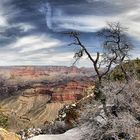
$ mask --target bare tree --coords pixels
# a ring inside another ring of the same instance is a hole
[[[96,73],[98,78],[98,83],[101,87],[102,79],[110,70],[112,66],[113,65],[120,64],[122,71],[125,75],[125,76],[127,80],[127,74],[125,70],[122,65],[124,61],[128,58],[128,52],[132,49],[132,45],[129,40],[125,33],[125,31],[126,29],[121,26],[120,23],[109,23],[107,27],[98,32],[97,35],[101,37],[103,40],[103,44],[100,52],[96,52],[96,56],[94,59],[93,57],[87,48],[81,41],[79,35],[80,37],[80,33],[74,32],[68,32],[69,36],[74,38],[74,42],[73,42],[68,45],[75,45],[78,47],[78,51],[77,52],[76,51],[74,56],[75,60],[74,65],[84,54],[88,56],[93,65],[93,67]],[[104,70],[102,69],[104,66]]]
[[[107,27],[98,32],[97,35],[103,39],[103,45],[101,45],[101,47],[100,52],[96,52],[96,57],[93,57],[90,52],[80,39],[80,33],[74,32],[69,32],[65,34],[67,34],[74,38],[74,42],[73,42],[68,45],[74,45],[78,48],[74,55],[75,60],[74,65],[83,55],[87,55],[89,59],[92,63],[97,76],[97,80],[95,96],[100,96],[100,99],[103,104],[104,110],[107,116],[106,102],[106,98],[104,94],[101,89],[102,87],[102,83],[103,77],[107,75],[110,71],[113,65],[115,65],[119,64],[121,67],[122,71],[125,75],[126,80],[128,80],[128,77],[126,72],[123,66],[123,62],[128,58],[128,53],[131,49],[132,48],[132,44],[130,43],[129,39],[125,33],[125,31],[126,29],[121,26],[120,23],[109,23]]]
[[[129,76],[126,71],[123,65],[124,61],[129,60],[129,56],[128,53],[133,47],[133,46],[130,41],[130,40],[127,36],[125,31],[127,30],[127,29],[121,26],[120,23],[108,23],[108,27],[103,29],[100,31],[98,33],[99,36],[103,37],[104,40],[103,44],[104,52],[104,56],[105,54],[104,58],[110,61],[110,55],[112,60],[112,56],[116,58],[113,61],[113,62],[116,66],[118,63],[124,75],[126,80],[128,81],[128,76]]]

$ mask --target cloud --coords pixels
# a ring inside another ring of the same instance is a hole
[[[58,52],[54,49],[64,45],[64,43],[57,39],[51,38],[50,36],[42,35],[33,35],[31,36],[27,36],[21,37],[16,39],[15,43],[12,43],[3,48],[0,48],[0,57],[5,59],[1,59],[0,61],[0,65],[33,65],[31,64],[38,65],[47,65],[51,64],[50,62],[54,61],[54,63],[60,61],[62,62],[63,60],[62,61],[63,57],[66,62],[66,60],[67,56],[64,57],[60,55],[58,55]]]
[[[129,28],[128,32],[131,37],[140,42],[139,33],[140,35],[140,0],[129,0],[125,1],[119,0],[68,0],[67,2],[64,0],[4,0],[0,2],[0,57],[5,59],[0,59],[0,65],[27,65],[46,65],[59,65],[57,64],[66,65],[71,65],[73,61],[73,54],[72,49],[65,47],[67,43],[65,42],[71,42],[71,40],[60,35],[59,33],[62,31],[73,30],[77,30],[83,32],[81,36],[82,41],[88,46],[89,51],[97,51],[97,41],[95,38],[95,32],[106,26],[106,22],[115,22],[119,21],[125,26]],[[82,62],[79,65],[82,63],[82,65],[90,65],[89,61],[87,61],[87,58],[83,58]],[[137,52],[139,50],[137,46]],[[139,46],[139,43],[136,45]]]
[[[9,44],[13,42],[15,42],[17,36],[18,37],[19,37],[28,32],[33,30],[34,29],[36,28],[31,24],[26,22],[19,22],[19,20],[16,21],[16,23],[12,22],[12,21],[16,16],[21,14],[20,10],[17,8],[15,7],[17,6],[12,4],[12,0],[2,0],[4,1],[0,1],[0,47],[5,47]]]
[[[6,17],[3,17],[1,14],[0,16],[0,27],[3,27],[8,25],[8,23]]]
[[[73,63],[74,62],[73,55],[74,54],[72,50],[71,51],[67,51],[67,46],[66,48],[67,42],[66,44],[57,39],[51,38],[50,36],[42,35],[43,36],[37,35],[32,35],[34,36],[29,36],[17,38],[17,40],[13,43],[3,48],[0,48],[0,57],[4,59],[1,59],[0,61],[0,65],[6,66],[13,65],[64,65],[71,66]],[[87,57],[83,57],[85,58],[82,58],[79,64],[79,66],[92,66],[89,60],[88,62],[87,59],[88,61]],[[62,51],[62,45],[66,51]]]
[[[58,32],[60,29],[60,31],[63,30],[67,30],[71,29],[72,30],[76,30],[84,32],[95,32],[100,29],[106,26],[107,21],[114,22],[119,20],[119,18],[117,17],[113,17],[99,16],[101,17],[95,16],[84,16],[78,17],[80,16],[76,16],[72,18],[70,17],[68,17],[56,18],[56,21],[60,20],[59,21],[57,27]]]
[[[18,53],[13,53],[12,51],[9,55],[8,53],[2,54],[0,51],[0,57],[5,59],[1,59],[0,61],[0,65],[3,66],[21,65],[55,65],[64,66],[64,65],[68,66],[72,66],[72,65],[74,61],[73,57],[73,53],[70,52],[60,53],[54,51],[53,53],[44,53],[44,54],[40,52],[32,54],[26,56],[22,54],[22,55]],[[83,66],[92,67],[92,63],[89,61],[88,61],[87,57],[85,57],[80,60],[80,62],[76,65],[81,67]],[[6,56],[8,57],[5,57]]]
[[[9,21],[9,20],[18,14],[19,14],[19,10],[17,8],[15,11],[15,5],[11,5],[11,0],[2,0],[4,1],[0,1],[0,30],[4,27],[10,26],[11,25]]]
[[[27,32],[31,30],[35,29],[35,26],[31,24],[27,23],[18,23],[12,26],[19,28],[24,32]]]
[[[46,16],[46,22],[48,26],[49,29],[52,29],[52,20],[51,22],[52,15],[52,11],[51,7],[49,3],[47,3],[46,6],[47,10],[46,8],[47,11],[45,12],[47,13]]]
[[[76,30],[84,32],[95,32],[106,26],[107,21],[108,22],[119,22],[123,25],[129,28],[128,32],[130,36],[135,37],[140,41],[139,35],[140,33],[140,14],[139,16],[140,10],[140,0],[136,0],[132,1],[130,0],[126,1],[118,0],[88,0],[86,1],[90,4],[85,3],[83,4],[84,10],[83,8],[79,9],[80,4],[75,6],[71,5],[56,6],[54,10],[53,5],[54,4],[47,3],[48,7],[48,9],[46,12],[46,23],[48,27],[49,28],[56,32],[68,30]],[[118,11],[115,11],[111,8],[118,9]],[[105,14],[107,10],[108,11],[109,9],[109,14]],[[76,11],[79,11],[84,14],[80,14]],[[72,10],[75,14],[70,13]],[[92,6],[92,10],[91,11],[90,6]],[[84,8],[85,9],[87,10],[85,12]],[[106,7],[104,5],[105,3]]]
[[[14,43],[12,45],[11,43],[9,47],[13,49],[19,49],[19,53],[30,52],[39,50],[44,49],[52,48],[54,47],[58,47],[64,44],[64,42],[63,44],[60,40],[54,39],[53,39],[45,35],[32,35],[30,36],[25,36],[21,38],[17,39],[18,40]]]
[[[128,29],[128,31],[129,35],[135,38],[140,41],[139,34],[140,36],[140,13],[139,15],[140,9],[140,4],[138,4],[139,6],[138,8],[132,9],[127,12],[122,13],[120,16],[120,20],[119,20],[122,24],[123,25],[127,27]]]
[[[0,28],[7,26],[8,26],[8,16],[10,15],[8,15],[4,5],[5,5],[7,1],[6,0],[1,2],[0,3]],[[8,8],[7,10],[9,11]]]

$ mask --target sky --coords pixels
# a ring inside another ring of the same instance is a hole
[[[0,3],[0,66],[23,65],[62,65],[71,66],[74,61],[73,56],[75,50],[75,46],[69,46],[67,45],[73,41],[69,36],[67,36],[62,33],[71,30],[75,30],[81,33],[80,37],[82,42],[87,46],[88,51],[90,51],[94,58],[95,52],[99,50],[100,42],[96,35],[96,31],[100,30],[106,26],[107,22],[119,22],[128,29],[127,33],[135,47],[131,53],[133,57],[140,57],[140,0],[1,0]],[[76,65],[81,66],[92,66],[90,62],[86,56]]]

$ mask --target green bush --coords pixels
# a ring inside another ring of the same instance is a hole
[[[139,81],[140,79],[140,60],[138,59],[134,59],[136,60],[132,60],[128,62],[124,63],[123,64],[123,68],[125,69],[126,73],[132,76],[136,76]],[[121,81],[125,80],[125,76],[121,69],[119,65],[117,65],[110,73],[108,76],[109,76],[111,80],[116,81]]]

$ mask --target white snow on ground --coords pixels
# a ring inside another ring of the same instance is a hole
[[[62,134],[54,135],[42,135],[36,136],[32,138],[28,139],[29,140],[80,140],[82,137],[86,132],[87,128],[83,127],[84,128],[74,128],[70,130],[69,130],[66,132]]]

